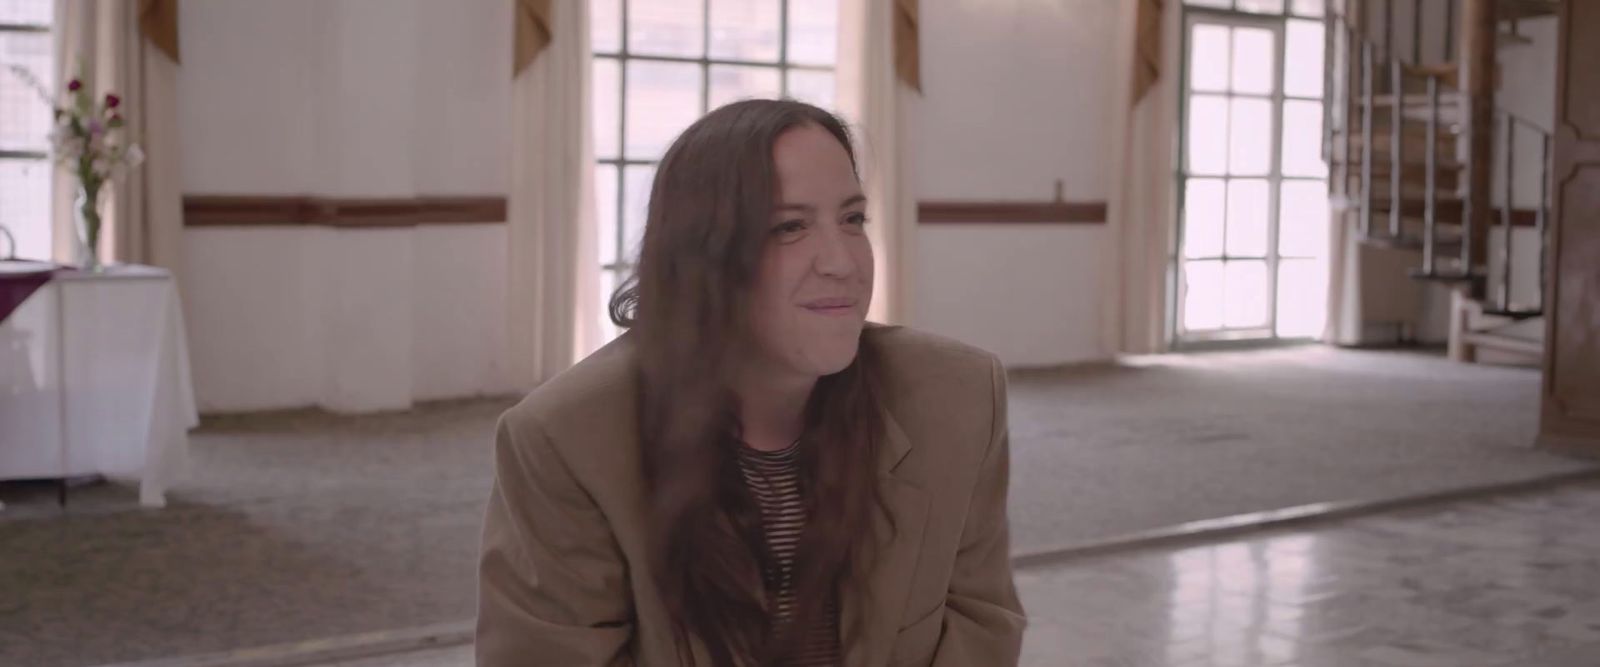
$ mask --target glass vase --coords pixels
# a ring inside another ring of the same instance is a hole
[[[81,271],[98,272],[105,270],[99,255],[100,236],[102,229],[102,218],[99,206],[98,188],[79,187],[75,203],[74,211],[78,265]]]

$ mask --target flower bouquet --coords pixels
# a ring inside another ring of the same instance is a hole
[[[115,177],[143,162],[143,154],[139,146],[126,136],[126,124],[122,115],[120,97],[110,91],[98,100],[80,77],[68,82],[60,104],[52,103],[43,86],[24,68],[12,65],[11,70],[34,89],[53,110],[53,128],[50,134],[51,153],[55,161],[70,170],[77,180],[75,215],[80,269],[97,272],[102,268],[98,250],[103,218],[100,209],[100,199],[105,185]]]

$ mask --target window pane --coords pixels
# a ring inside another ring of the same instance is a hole
[[[1225,326],[1232,328],[1267,326],[1270,315],[1268,297],[1269,288],[1267,267],[1265,261],[1230,261],[1225,264],[1224,270]]]
[[[1189,64],[1190,85],[1192,90],[1221,92],[1227,90],[1229,74],[1229,55],[1230,47],[1229,30],[1226,26],[1198,24],[1193,27],[1191,35],[1191,50]]]
[[[657,160],[678,135],[701,114],[701,66],[694,64],[629,60],[627,64],[626,152],[629,158]]]
[[[1224,97],[1212,95],[1195,95],[1190,98],[1189,111],[1189,126],[1187,130],[1187,148],[1190,174],[1224,174],[1227,167],[1228,100]]]
[[[1324,177],[1328,171],[1321,153],[1323,135],[1322,118],[1323,108],[1321,102],[1286,100],[1283,107],[1282,174],[1293,176]]]
[[[623,212],[624,236],[621,258],[623,262],[630,263],[636,261],[640,243],[646,226],[650,193],[656,167],[632,165],[625,168],[624,177],[625,208]]]
[[[1323,93],[1324,29],[1320,21],[1290,20],[1287,24],[1284,78],[1284,92],[1289,95],[1321,98]]]
[[[1273,90],[1273,68],[1276,58],[1274,34],[1265,28],[1233,28],[1232,77],[1233,92],[1251,94],[1270,94]]]
[[[31,72],[36,80],[49,91],[54,65],[53,48],[50,33],[0,33],[0,120],[0,148],[9,150],[40,151],[48,150],[48,136],[52,126],[51,109],[48,102],[18,76],[8,69],[10,65],[17,65]]]
[[[1221,257],[1223,245],[1223,222],[1225,214],[1224,181],[1220,179],[1194,179],[1187,181],[1184,208],[1184,253],[1187,258]]]
[[[1301,15],[1318,17],[1323,16],[1325,8],[1325,4],[1324,0],[1293,0],[1292,5],[1292,11],[1297,14]]]
[[[596,195],[598,264],[608,265],[616,262],[619,255],[618,249],[617,224],[620,203],[617,196],[618,188],[618,174],[617,167],[613,165],[596,165],[595,170],[595,187]]]
[[[780,70],[774,67],[730,66],[713,65],[710,69],[709,107],[713,109],[737,100],[752,98],[776,98],[780,96]]]
[[[1326,181],[1305,181],[1291,180],[1282,182],[1280,191],[1279,216],[1279,251],[1282,256],[1323,258],[1327,256],[1330,211]]]
[[[833,66],[837,57],[838,15],[839,0],[789,0],[788,5],[789,24],[787,57],[790,63]]]
[[[1282,13],[1284,9],[1284,0],[1238,0],[1237,9],[1241,11],[1263,13]]]
[[[1328,274],[1326,262],[1322,260],[1282,260],[1279,264],[1279,280],[1277,302],[1277,335],[1287,337],[1313,337],[1321,334],[1325,324]]]
[[[1223,321],[1223,286],[1222,263],[1218,261],[1191,261],[1185,263],[1184,272],[1185,281],[1184,302],[1184,328],[1191,331],[1221,328]]]
[[[829,110],[834,111],[836,87],[834,72],[828,71],[794,70],[787,70],[788,84],[788,96]]]
[[[1271,141],[1273,125],[1270,102],[1266,100],[1236,98],[1231,100],[1231,110],[1228,136],[1229,154],[1228,170],[1230,174],[1253,176],[1267,174],[1271,164]]]
[[[600,158],[613,158],[618,155],[620,127],[620,106],[621,88],[619,63],[616,59],[596,58],[593,63],[592,86],[592,117],[596,156]]]
[[[51,193],[50,180],[52,169],[48,160],[0,159],[0,225],[4,225],[16,238],[15,256],[26,259],[47,260],[51,257]]]
[[[621,37],[622,21],[620,7],[621,0],[590,0],[591,14],[591,49],[596,52],[617,52],[621,50]]]
[[[650,0],[646,2],[629,2],[628,43],[630,52],[639,54],[702,57],[704,47],[703,0]]]
[[[711,0],[709,8],[710,16],[710,55],[715,58],[754,60],[776,63],[779,57],[780,35],[779,24],[780,8],[778,0]]]
[[[22,24],[29,25],[50,25],[53,21],[53,0],[6,0],[0,3],[0,23]]]
[[[1228,191],[1226,247],[1229,256],[1264,257],[1268,247],[1267,236],[1268,232],[1269,190],[1267,181],[1263,179],[1237,179],[1229,182]]]

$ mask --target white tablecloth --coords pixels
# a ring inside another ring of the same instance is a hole
[[[188,450],[188,430],[198,424],[183,320],[175,280],[164,268],[118,264],[101,273],[60,271],[0,325],[0,479],[56,478],[100,474],[110,479],[139,482],[141,505],[164,506],[166,489],[184,473]]]

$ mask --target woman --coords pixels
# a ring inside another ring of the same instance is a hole
[[[1008,456],[1004,375],[992,354],[904,328],[865,325],[874,268],[853,148],[842,123],[826,111],[795,101],[750,100],[721,107],[689,127],[668,150],[656,173],[636,275],[612,300],[612,316],[628,333],[535,391],[500,418],[496,444],[496,483],[488,509],[480,571],[477,659],[481,667],[536,665],[1014,665],[1024,622],[1008,563],[1006,511]]]

